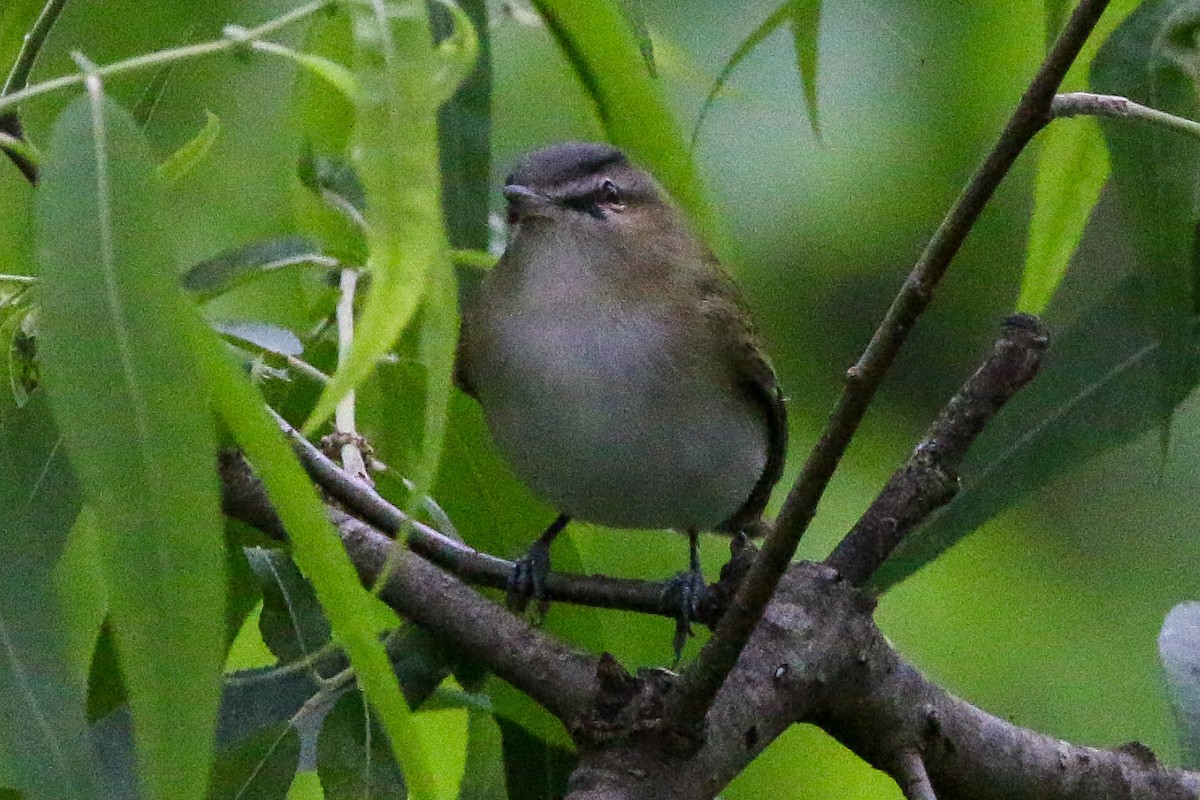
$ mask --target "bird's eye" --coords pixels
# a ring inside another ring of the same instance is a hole
[[[601,185],[599,195],[599,199],[602,204],[613,210],[619,211],[623,210],[625,206],[620,192],[614,182],[610,180],[605,180]]]

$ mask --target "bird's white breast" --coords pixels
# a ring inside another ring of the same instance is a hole
[[[548,504],[577,518],[614,527],[711,530],[735,512],[749,496],[767,460],[768,434],[762,414],[733,382],[722,353],[712,352],[711,336],[690,336],[663,317],[662,308],[644,304],[618,308],[585,287],[557,290],[531,286],[501,314],[492,314],[480,333],[480,356],[471,378],[496,443],[521,478]]]

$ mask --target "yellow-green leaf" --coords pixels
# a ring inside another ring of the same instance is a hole
[[[351,7],[355,43],[355,64],[361,88],[353,137],[355,166],[366,193],[369,287],[352,348],[318,401],[304,429],[310,433],[331,414],[339,399],[367,376],[408,325],[420,303],[432,269],[450,269],[442,217],[437,141],[437,112],[440,99],[435,77],[437,62],[425,4],[411,0],[387,3],[352,3]]]
[[[1057,122],[1043,133],[1038,154],[1033,207],[1025,265],[1017,309],[1038,315],[1044,311],[1065,273],[1109,173],[1108,153],[1097,123],[1093,118]]]

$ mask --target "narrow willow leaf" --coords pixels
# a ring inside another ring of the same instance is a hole
[[[801,81],[806,110],[812,132],[815,137],[820,137],[820,121],[818,115],[817,81],[819,32],[821,11],[821,0],[792,0],[791,5],[790,23],[797,68]]]
[[[1064,25],[1071,7],[1067,0],[1044,0],[1044,8],[1046,43],[1046,51],[1049,52]]]
[[[195,264],[184,273],[182,283],[185,289],[196,294],[203,300],[224,293],[260,275],[290,266],[311,264],[326,268],[333,266],[335,262],[322,254],[310,240],[300,236],[282,236],[251,243]]]
[[[1173,408],[1172,397],[1193,381],[1196,367],[1188,351],[1191,345],[1190,320],[1195,310],[1196,280],[1194,210],[1195,176],[1200,173],[1200,153],[1191,139],[1154,125],[1130,124],[1124,120],[1104,120],[1100,123],[1108,144],[1112,166],[1111,190],[1127,225],[1126,239],[1138,254],[1139,267],[1134,288],[1141,300],[1142,313],[1155,330],[1162,347],[1153,384],[1159,396],[1159,425],[1165,437]],[[1200,54],[1193,35],[1197,4],[1175,0],[1156,0],[1141,4],[1112,35],[1095,56],[1089,82],[1093,91],[1121,95],[1158,109],[1191,119],[1197,117],[1197,80],[1200,76]]]
[[[474,70],[440,110],[438,120],[439,150],[444,210],[449,239],[452,247],[486,251],[490,238],[488,219],[491,184],[491,105],[492,67],[490,55],[490,34],[485,0],[463,0],[461,5],[477,31],[479,53]],[[435,34],[442,33],[440,21],[446,14],[433,17]]]
[[[4,64],[6,69],[14,62],[23,43],[23,38],[30,29],[45,4],[44,0],[7,0],[0,8],[0,64]]]
[[[436,47],[436,61],[434,80],[436,91],[435,102],[440,105],[450,98],[474,69],[479,53],[479,39],[473,20],[456,0],[438,0],[438,4],[448,12],[451,22],[449,31],[441,38]]]
[[[93,655],[108,609],[107,595],[103,575],[98,566],[99,558],[97,549],[100,533],[94,511],[85,505],[76,518],[62,553],[55,567],[54,582],[62,614],[63,627],[66,638],[66,664],[78,675],[82,685],[87,683]]]
[[[1158,640],[1159,655],[1170,692],[1179,735],[1182,766],[1191,770],[1200,769],[1200,602],[1191,601],[1176,605],[1166,616]]]
[[[1042,134],[1036,170],[1033,211],[1030,226],[1025,266],[1017,306],[1018,310],[1038,315],[1045,309],[1066,272],[1073,254],[1081,239],[1092,210],[1108,177],[1109,167],[1107,152],[1096,120],[1089,118],[1057,122]]]
[[[221,125],[219,118],[214,114],[205,110],[206,120],[204,125],[196,135],[180,147],[158,166],[158,176],[168,183],[174,183],[186,175],[205,158],[220,135]]]
[[[497,718],[502,738],[502,747],[508,796],[512,800],[544,800],[567,795],[569,777],[578,763],[578,757],[561,746],[550,743],[534,734],[524,727],[505,718]]]
[[[343,65],[329,58],[316,54],[301,52],[289,48],[273,45],[270,51],[292,60],[340,92],[347,101],[356,102],[360,91],[358,83],[353,72]]]
[[[425,291],[431,269],[449,270],[448,251],[442,220],[436,120],[439,98],[435,80],[437,62],[425,6],[415,1],[351,5],[356,50],[355,62],[361,88],[354,133],[355,167],[366,191],[370,284],[357,326],[353,346],[319,399],[304,429],[310,433],[331,414],[339,399],[366,377],[411,321]]]
[[[331,528],[319,498],[264,408],[262,398],[215,336],[197,321],[191,328],[193,344],[213,394],[218,413],[260,476],[290,536],[294,560],[312,583],[332,629],[335,641],[343,647],[371,704],[378,712],[392,742],[398,743],[396,754],[417,800],[436,797],[426,743],[401,692],[374,627],[373,598],[362,586],[341,542]]]
[[[426,295],[420,335],[420,357],[426,371],[426,388],[424,422],[421,443],[421,457],[410,477],[414,486],[414,503],[431,490],[440,463],[445,441],[458,333],[458,292],[454,272],[450,270],[438,270],[431,278],[431,284]]]
[[[592,99],[608,137],[614,144],[625,149],[634,160],[654,173],[675,200],[684,208],[718,256],[725,256],[729,246],[719,229],[689,153],[687,142],[682,137],[660,87],[646,69],[635,35],[612,0],[604,0],[582,6],[572,0],[534,0],[534,4]]]
[[[792,35],[797,67],[801,79],[810,126],[815,136],[819,136],[819,127],[817,105],[817,75],[819,26],[821,7],[821,0],[786,0],[739,44],[719,73],[702,104],[692,131],[691,146],[694,151],[704,121],[737,66],[767,38],[785,23],[789,25]]]
[[[0,418],[0,500],[0,529],[3,533],[3,556],[0,560],[0,747],[12,780],[30,800],[45,798],[97,798],[103,795],[87,735],[86,704],[86,671],[73,668],[62,614],[70,605],[60,605],[54,582],[55,563],[66,548],[73,521],[80,508],[80,490],[42,392],[36,392],[23,409],[8,409]]]
[[[148,797],[202,798],[210,770],[224,640],[225,589],[222,527],[214,465],[216,437],[184,332],[189,315],[170,267],[174,263],[149,150],[130,114],[102,96],[92,93],[71,103],[53,127],[43,184],[35,205],[35,234],[42,295],[40,354],[51,404],[85,494],[104,533],[97,543],[121,665],[136,723],[140,780]]]
[[[463,783],[460,794],[460,800],[508,800],[508,794],[505,788],[504,765],[500,729],[492,715],[485,711],[471,710],[468,727],[469,741]]]
[[[336,694],[323,704],[314,701],[322,687],[314,671],[280,669],[276,666],[240,671],[227,676],[223,688],[217,730],[217,739],[220,750],[228,749],[255,736],[265,729],[274,728],[280,724],[295,721],[296,727],[306,729],[300,733],[302,748],[315,747],[315,735],[309,738],[306,732],[308,726],[303,717],[308,714],[318,717],[328,708]]]

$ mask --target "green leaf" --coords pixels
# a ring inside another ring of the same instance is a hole
[[[331,59],[317,54],[302,52],[277,45],[271,45],[271,52],[285,57],[295,62],[340,92],[347,101],[354,102],[358,99],[359,86],[352,71],[345,66]]]
[[[505,786],[504,764],[500,729],[492,715],[484,711],[472,710],[469,715],[467,758],[459,800],[508,800],[508,795]]]
[[[1179,735],[1182,766],[1188,769],[1200,769],[1200,602],[1193,601],[1178,604],[1166,615],[1158,640],[1159,655],[1170,693]]]
[[[818,114],[817,79],[819,33],[821,10],[821,0],[793,0],[790,4],[791,8],[790,27],[792,35],[797,68],[801,80],[807,114],[814,137],[820,137],[820,124]]]
[[[486,251],[490,238],[488,219],[491,184],[491,100],[492,76],[490,32],[485,0],[465,0],[460,4],[477,31],[479,53],[474,69],[451,98],[440,109],[438,119],[439,150],[443,204],[450,243],[455,247]],[[435,14],[432,20],[436,34],[445,34],[445,28],[451,24],[446,14]]]
[[[332,696],[317,708],[313,700],[321,690],[321,684],[313,671],[284,669],[270,667],[240,671],[227,676],[223,689],[217,731],[218,745],[222,750],[232,748],[268,729],[274,728],[281,723],[293,722],[301,735],[302,744],[306,747],[315,745],[316,728],[303,719],[305,713],[316,719],[332,704]]]
[[[24,408],[0,415],[0,498],[0,524],[4,545],[0,566],[0,747],[12,779],[29,798],[89,798],[103,796],[87,736],[86,703],[86,672],[75,668],[68,656],[68,640],[62,620],[62,609],[54,584],[55,564],[67,545],[69,532],[80,507],[80,490],[42,392],[36,392]]]
[[[649,31],[642,5],[642,0],[618,0],[620,10],[636,38],[647,72],[653,77],[657,78],[657,70],[656,66],[653,41]]]
[[[592,99],[608,138],[642,166],[650,170],[688,214],[712,247],[721,255],[728,246],[720,231],[691,159],[687,142],[683,139],[660,86],[650,75],[642,58],[637,39],[618,7],[610,0],[581,5],[571,0],[534,0],[534,4]]]
[[[1159,421],[1165,436],[1173,405],[1172,397],[1194,381],[1196,365],[1187,350],[1191,346],[1190,319],[1195,310],[1194,211],[1195,176],[1200,173],[1200,153],[1191,139],[1154,125],[1132,124],[1123,120],[1104,120],[1100,123],[1109,147],[1112,169],[1110,190],[1128,228],[1128,244],[1135,249],[1139,263],[1134,289],[1140,299],[1140,312],[1154,329],[1163,349],[1156,359]],[[1197,117],[1197,78],[1200,74],[1200,58],[1193,33],[1198,12],[1196,3],[1159,0],[1141,4],[1103,45],[1093,61],[1090,84],[1093,91],[1121,95],[1166,112],[1193,119]]]
[[[108,609],[107,595],[103,575],[98,566],[98,538],[100,534],[93,509],[84,506],[76,518],[55,569],[54,578],[67,646],[66,663],[78,676],[83,685],[87,685],[94,652]]]
[[[220,135],[221,125],[219,118],[214,114],[205,110],[206,120],[204,125],[194,137],[186,142],[157,167],[159,177],[168,183],[174,183],[186,175],[205,158]]]
[[[194,347],[212,390],[216,409],[262,480],[289,535],[295,561],[313,585],[331,627],[335,641],[343,647],[370,702],[379,713],[391,740],[403,743],[396,753],[417,799],[437,797],[429,764],[429,745],[412,719],[412,713],[400,692],[386,654],[373,626],[375,598],[364,590],[339,538],[332,532],[321,501],[263,407],[262,398],[213,334],[198,322],[190,327]]]
[[[310,583],[305,580],[290,557],[279,551],[260,548],[246,548],[245,552],[251,568],[263,584],[263,609],[260,619],[260,629],[265,643],[281,662],[285,664],[305,658],[317,652],[330,641],[330,629]]]
[[[284,800],[296,772],[300,755],[301,743],[299,735],[289,723],[285,722],[261,730],[249,738],[221,752],[215,764],[208,796],[209,800],[229,800],[233,798],[254,798],[258,800]]]
[[[905,539],[872,580],[872,588],[880,592],[908,577],[988,520],[1055,477],[1152,429],[1158,422],[1157,360],[1162,348],[1151,323],[1143,317],[1131,278],[1115,284],[1103,301],[1084,311],[1065,333],[1053,333],[1043,370],[1032,384],[1013,399],[975,442],[960,468],[960,489],[957,496]],[[1177,387],[1171,397],[1172,407],[1182,401],[1196,384]],[[1087,274],[1074,277],[1076,289],[1097,279]],[[1103,275],[1110,265],[1105,259],[1091,267]]]
[[[283,236],[255,242],[223,253],[195,264],[184,273],[182,280],[183,287],[203,300],[219,295],[263,274],[290,266],[310,264],[326,268],[333,266],[334,262],[318,250],[312,242],[302,236]]]
[[[737,66],[769,36],[785,23],[788,23],[792,36],[797,69],[801,80],[808,117],[814,136],[820,136],[817,100],[817,78],[819,27],[821,11],[821,0],[786,0],[740,43],[719,73],[702,104],[692,131],[691,146],[694,151],[703,122]]]
[[[28,307],[18,307],[10,312],[0,324],[0,377],[3,383],[3,388],[8,390],[15,405],[20,408],[28,401],[29,393],[39,382],[37,363],[35,359],[35,340],[30,331],[30,320],[36,316]]]
[[[40,353],[52,407],[86,496],[103,532],[97,543],[122,668],[136,722],[140,778],[147,796],[202,797],[210,770],[224,640],[224,568],[222,529],[214,467],[216,437],[184,333],[190,315],[171,271],[173,260],[149,150],[129,113],[94,92],[71,103],[53,127],[42,186],[35,205],[35,232],[42,297]]]
[[[1098,124],[1092,117],[1058,121],[1042,134],[1039,144],[1034,193],[1034,204],[1030,227],[1025,266],[1017,306],[1018,310],[1038,315],[1045,309],[1065,274],[1091,213],[1109,174],[1108,158]]]
[[[497,722],[500,728],[508,797],[512,800],[544,800],[548,798],[565,796],[568,788],[568,780],[578,761],[576,755],[558,745],[549,743],[520,725],[503,718],[498,718]]]
[[[249,320],[213,320],[212,327],[221,334],[248,344],[270,353],[283,356],[300,356],[303,352],[303,344],[293,332],[280,326]]]
[[[414,486],[411,506],[420,503],[420,497],[430,492],[438,471],[445,442],[459,322],[457,286],[453,270],[438,270],[432,276],[424,307],[419,346],[420,358],[426,373],[426,388],[420,458],[410,476]]]
[[[474,69],[479,51],[479,40],[473,20],[456,0],[437,0],[439,5],[448,12],[451,22],[448,32],[444,31],[436,47],[436,64],[434,74],[434,85],[436,89],[435,101],[439,106],[454,94]]]
[[[1037,314],[1044,310],[1065,274],[1094,206],[1109,175],[1110,166],[1106,147],[1094,117],[1054,120],[1040,135],[1035,177],[1034,200],[1025,265],[1016,309]],[[1139,0],[1113,0],[1064,78],[1061,91],[1081,91],[1087,87],[1087,75],[1100,48],[1138,4]],[[1046,7],[1047,34],[1052,44],[1065,21],[1069,8],[1065,3],[1048,3]]]
[[[370,283],[351,350],[323,392],[304,427],[309,434],[331,414],[338,400],[367,376],[408,325],[420,303],[432,270],[450,270],[441,214],[436,119],[439,96],[435,81],[436,59],[424,3],[410,1],[351,6],[356,48],[356,68],[362,88],[354,132],[355,165],[366,192]]]
[[[358,691],[343,696],[325,718],[318,741],[317,768],[327,800],[345,800],[378,797],[403,797],[406,792],[404,778],[392,756],[386,734]]]

